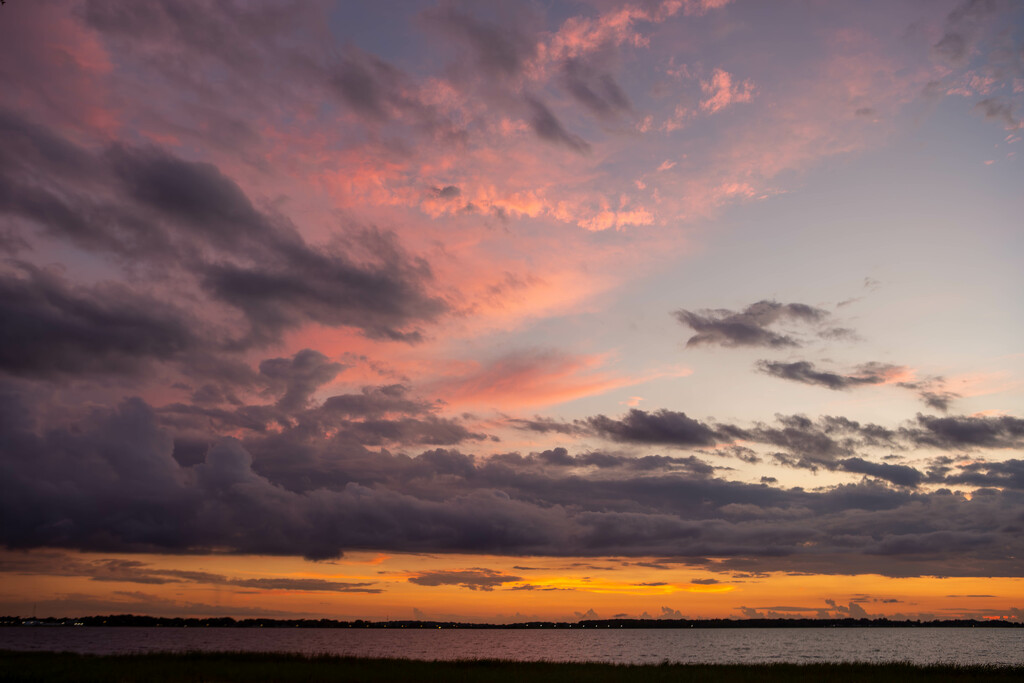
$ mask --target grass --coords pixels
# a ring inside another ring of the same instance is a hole
[[[492,660],[427,661],[261,653],[171,653],[105,656],[52,653],[0,651],[0,682],[66,682],[229,683],[357,681],[361,682],[428,681],[518,683],[525,680],[534,683],[577,681],[707,682],[832,682],[910,683],[944,681],[1004,681],[1018,683],[1024,679],[1024,667],[1011,667],[891,664],[806,664],[722,665],[667,664],[653,665],[623,665],[592,663],[519,662]]]

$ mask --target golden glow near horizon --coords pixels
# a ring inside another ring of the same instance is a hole
[[[901,619],[984,618],[1013,618],[1024,588],[1024,579],[992,577],[885,577],[874,575],[822,575],[775,572],[760,574],[716,573],[683,567],[660,568],[656,558],[561,558],[353,553],[334,561],[312,562],[294,558],[217,555],[123,555],[53,551],[7,552],[1,555],[4,581],[0,594],[0,613],[27,615],[33,604],[39,616],[83,616],[89,614],[132,613],[165,616],[252,616],[352,619],[422,619],[507,622],[533,619],[571,621],[583,618],[706,618],[864,616]],[[345,584],[381,592],[345,592]],[[260,582],[282,582],[278,587],[260,587]]]

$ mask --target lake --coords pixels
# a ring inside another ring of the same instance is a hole
[[[465,629],[451,630],[355,629],[63,627],[0,627],[0,649],[111,654],[171,651],[235,651],[349,655],[353,656],[420,659],[492,659],[630,663],[677,662],[681,663],[850,662],[889,662],[1024,665],[1024,628],[936,628],[612,629],[603,630]]]

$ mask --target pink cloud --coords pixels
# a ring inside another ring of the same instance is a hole
[[[0,24],[0,61],[2,69],[5,106],[32,111],[38,123],[49,123],[78,132],[87,132],[107,137],[117,129],[119,116],[111,101],[103,80],[113,69],[110,57],[98,37],[77,22],[65,2],[30,2],[5,5],[3,20]]]
[[[701,108],[709,113],[715,113],[733,104],[748,102],[752,99],[754,92],[754,85],[748,80],[733,84],[733,76],[728,72],[722,69],[716,68],[710,80],[701,82],[701,87],[707,98],[701,102]]]

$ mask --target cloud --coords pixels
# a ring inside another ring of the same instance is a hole
[[[936,391],[926,390],[920,392],[920,396],[927,406],[944,412],[948,411],[951,401],[961,396],[953,392],[945,391]]]
[[[466,552],[520,555],[658,557],[688,558],[699,566],[708,557],[724,558],[727,567],[745,571],[799,567],[828,573],[867,572],[894,575],[985,573],[1016,576],[1020,540],[1014,530],[1020,506],[1011,491],[994,490],[968,498],[945,491],[925,492],[868,481],[811,491],[726,481],[680,457],[627,466],[626,459],[554,451],[530,456],[481,458],[441,448],[411,456],[370,451],[343,440],[324,438],[299,414],[295,426],[242,439],[216,438],[199,463],[183,465],[173,458],[173,433],[160,425],[160,415],[136,398],[114,410],[94,409],[72,429],[53,422],[44,428],[23,386],[7,383],[1,388],[0,512],[5,520],[0,541],[9,548],[47,547],[107,551],[231,552],[331,558],[349,549],[374,548],[408,552]],[[832,417],[818,422],[789,419],[785,428],[827,436],[838,454],[849,450],[839,437],[869,438],[871,427]],[[961,469],[941,476],[989,477],[986,483],[1016,485],[1020,469],[1011,463],[1004,466]],[[512,577],[476,573],[424,579],[484,584]],[[834,468],[869,469],[850,455],[833,459]],[[878,476],[894,479],[905,470],[882,469]],[[184,578],[150,573],[142,578]],[[608,476],[612,463],[618,476]]]
[[[916,420],[897,429],[890,429],[871,423],[862,423],[839,416],[822,416],[814,420],[802,415],[777,415],[774,423],[759,423],[748,427],[725,423],[705,423],[689,417],[684,413],[665,410],[650,412],[633,409],[619,419],[598,415],[569,423],[548,421],[517,421],[519,427],[544,433],[557,430],[569,434],[590,433],[616,442],[637,445],[659,444],[687,448],[718,446],[715,450],[701,452],[718,456],[732,456],[755,462],[760,458],[752,448],[734,444],[720,447],[733,440],[779,448],[770,455],[780,464],[814,470],[823,469],[864,474],[901,486],[915,487],[925,482],[966,483],[977,481],[976,485],[1015,486],[1016,476],[1012,460],[1005,465],[994,463],[965,468],[957,477],[951,477],[949,468],[926,475],[915,467],[874,462],[861,456],[861,450],[881,448],[900,450],[907,448],[932,447],[947,449],[979,448],[994,449],[1019,447],[1024,441],[1024,421],[1010,416],[956,416],[942,417],[919,415]],[[601,453],[571,456],[563,449],[555,449],[566,466],[624,467],[627,463],[633,469],[667,469],[687,467],[695,474],[711,472],[714,467],[695,459],[649,456],[625,459]]]
[[[759,370],[769,375],[802,383],[822,386],[835,390],[847,389],[857,386],[883,384],[891,381],[893,377],[905,373],[906,369],[900,366],[878,363],[871,363],[859,366],[853,374],[843,374],[817,370],[812,362],[798,361],[790,363],[762,360],[756,364]]]
[[[439,405],[414,398],[403,385],[367,386],[360,393],[331,395],[318,404],[310,403],[311,392],[337,370],[316,353],[299,352],[293,359],[270,359],[277,372],[293,371],[296,365],[302,367],[297,376],[289,377],[291,386],[282,383],[280,377],[274,377],[268,391],[285,392],[275,405],[244,404],[228,407],[177,403],[166,406],[160,411],[180,428],[192,424],[196,418],[201,418],[194,429],[201,432],[203,424],[212,424],[214,428],[207,440],[215,440],[218,430],[248,433],[248,438],[271,433],[272,447],[285,451],[306,449],[317,439],[331,439],[334,443],[357,449],[388,444],[452,445],[469,440],[484,440],[485,434],[472,432],[457,420],[434,415]],[[271,447],[258,441],[256,447],[262,449]],[[261,371],[266,369],[266,360],[261,366]]]
[[[440,188],[434,188],[434,192],[437,197],[444,199],[453,199],[461,196],[461,190],[459,187],[452,185],[448,185]]]
[[[114,177],[123,185],[128,197],[174,222],[176,226],[207,241],[214,247],[232,249],[258,244],[266,240],[276,243],[295,238],[274,227],[269,218],[256,209],[238,185],[224,175],[213,164],[181,160],[158,149],[134,149],[118,145],[111,148],[108,153]]]
[[[337,394],[326,398],[317,413],[324,418],[349,417],[378,418],[391,414],[418,415],[428,413],[435,409],[437,405],[412,397],[408,387],[400,384],[379,386],[366,386],[357,394]]]
[[[534,97],[526,96],[525,101],[530,113],[530,125],[537,136],[546,141],[562,145],[578,153],[588,153],[591,148],[587,142],[578,136],[567,131],[558,119],[544,103]]]
[[[408,75],[383,59],[349,46],[339,64],[323,67],[321,77],[332,85],[335,94],[358,115],[371,131],[387,126],[394,131],[402,130],[404,135],[411,139],[434,139],[447,144],[456,143],[464,139],[465,134],[430,101],[430,95]]]
[[[734,84],[732,75],[722,69],[716,68],[710,80],[701,82],[701,87],[706,97],[700,104],[701,108],[711,114],[715,113],[733,104],[748,102],[753,98],[754,88],[750,80]]]
[[[404,329],[407,322],[433,320],[448,308],[442,301],[425,294],[421,284],[431,276],[426,262],[409,261],[392,236],[368,229],[361,237],[361,243],[372,248],[377,264],[357,265],[343,255],[300,247],[283,251],[278,257],[250,265],[222,263],[206,265],[201,281],[207,291],[243,312],[251,325],[253,342],[266,342],[277,338],[283,330],[311,322],[332,326],[351,326],[359,328],[370,338],[412,342],[422,340],[421,331]]]
[[[997,98],[985,98],[977,103],[975,107],[983,113],[986,118],[1000,120],[1004,123],[1007,130],[1015,130],[1022,127],[1021,122],[1013,114],[1013,105]]]
[[[343,232],[330,248],[308,244],[287,219],[258,210],[240,187],[212,164],[186,161],[158,148],[115,145],[94,155],[39,127],[7,115],[0,123],[19,132],[21,142],[0,163],[0,176],[17,172],[16,191],[5,198],[0,190],[0,211],[32,221],[43,233],[56,233],[93,252],[117,257],[129,268],[151,267],[156,275],[172,276],[201,290],[206,300],[199,310],[225,305],[243,314],[251,329],[235,345],[264,345],[278,340],[286,330],[312,322],[328,326],[355,327],[371,338],[416,342],[423,337],[416,324],[434,321],[449,309],[446,302],[426,291],[433,274],[427,262],[406,255],[394,234],[367,227]],[[52,177],[60,191],[54,192],[52,183],[26,183],[24,178]]]
[[[25,262],[0,271],[0,335],[0,371],[20,376],[53,377],[61,374],[130,373],[138,371],[146,360],[173,360],[199,345],[200,340],[193,330],[195,324],[184,313],[166,302],[135,293],[127,287],[116,283],[102,284],[94,287],[74,286],[55,273],[42,270]]]
[[[635,456],[617,455],[601,452],[591,452],[572,455],[565,448],[557,447],[552,449],[523,456],[516,453],[498,454],[490,457],[487,462],[506,464],[513,467],[534,468],[596,468],[600,470],[611,471],[616,469],[640,472],[686,472],[696,475],[711,475],[716,468],[695,456],[675,457],[656,455]]]
[[[481,568],[471,568],[473,569],[427,571],[419,572],[406,579],[411,583],[427,586],[452,585],[460,586],[471,590],[492,591],[506,583],[522,581],[522,577],[510,575],[498,571]]]
[[[902,436],[917,446],[931,446],[946,449],[977,448],[1015,448],[1024,445],[1024,419],[1007,416],[959,416],[937,417],[918,414],[916,423],[901,430]]]
[[[826,599],[826,604],[835,612],[839,615],[843,615],[854,619],[870,618],[866,611],[858,604],[852,601],[845,607],[837,604],[837,602],[831,599]]]
[[[334,83],[342,99],[356,111],[372,120],[385,121],[391,118],[391,108],[402,103],[404,99],[401,94],[401,75],[399,71],[382,60],[353,49],[344,61],[340,64],[334,77]]]
[[[921,380],[898,382],[898,386],[915,391],[926,406],[943,412],[947,412],[952,401],[962,396],[947,389],[945,380],[941,377],[934,377]]]
[[[9,560],[0,563],[0,572],[35,573],[73,577],[87,577],[93,581],[118,582],[158,585],[185,583],[271,590],[310,592],[378,593],[384,592],[379,588],[372,588],[373,582],[343,582],[312,578],[268,577],[262,578],[238,578],[209,572],[171,569],[163,569],[142,561],[121,559],[80,560],[70,555],[51,554],[42,556],[24,555],[15,562]]]
[[[687,347],[706,345],[716,345],[728,347],[746,346],[775,348],[798,347],[803,344],[793,336],[768,329],[779,323],[794,323],[814,326],[827,320],[829,316],[827,311],[798,303],[782,304],[768,300],[755,303],[740,312],[722,309],[693,312],[681,309],[673,313],[677,320],[697,332],[687,342]],[[817,334],[827,336],[833,330],[819,330]]]
[[[949,12],[945,20],[945,33],[932,47],[933,53],[951,63],[961,65],[967,61],[973,46],[982,31],[986,22],[997,10],[1002,3],[997,0],[964,0]]]
[[[519,24],[523,19],[523,12],[512,13],[500,23],[487,22],[449,6],[429,10],[423,14],[428,23],[437,27],[447,35],[453,37],[469,48],[477,67],[489,77],[511,78],[518,75],[526,62],[532,58],[536,51],[536,43]]]
[[[316,389],[332,380],[344,369],[344,365],[332,362],[321,353],[310,349],[305,349],[296,353],[292,359],[280,358],[268,359],[261,362],[259,366],[260,375],[268,379],[274,385],[284,391],[276,406],[287,413],[308,407],[312,395]]]
[[[914,391],[928,407],[945,412],[949,409],[950,403],[961,395],[945,389],[945,381],[940,376],[921,380],[907,380],[903,378],[913,377],[913,371],[907,367],[884,363],[872,362],[858,365],[852,373],[841,373],[817,369],[814,363],[806,361],[788,362],[759,360],[756,367],[763,373],[776,377],[806,384],[822,386],[834,390],[845,390],[862,386],[891,384]]]
[[[538,416],[532,419],[518,418],[509,418],[508,423],[518,429],[531,431],[541,433],[548,433],[552,432],[569,435],[577,435],[586,432],[585,428],[577,424],[565,422],[551,418],[544,418]]]
[[[874,424],[864,424],[838,416],[823,416],[814,421],[804,415],[776,415],[776,424],[759,424],[752,428],[741,428],[734,425],[717,425],[719,432],[740,439],[769,445],[784,449],[784,453],[776,453],[772,456],[782,464],[813,469],[818,467],[835,468],[837,459],[854,455],[860,447],[896,447],[896,433]]]
[[[1005,461],[995,462],[973,462],[959,466],[960,472],[939,478],[941,482],[951,484],[963,484],[981,487],[988,487],[1019,490],[1024,490],[1024,459],[1010,459]]]
[[[626,416],[617,420],[601,415],[587,419],[587,424],[597,433],[616,441],[647,444],[660,444],[680,446],[707,446],[716,444],[716,436],[714,431],[706,425],[689,417],[684,413],[665,410],[661,410],[651,413],[638,409],[631,409]]]
[[[870,462],[858,457],[842,459],[838,462],[839,468],[846,471],[865,474],[889,481],[897,485],[913,487],[918,486],[925,478],[921,472],[909,466]]]
[[[578,59],[569,59],[564,62],[562,69],[563,82],[566,90],[573,98],[596,115],[603,118],[612,118],[631,109],[631,105],[627,96],[609,73],[602,73]]]

